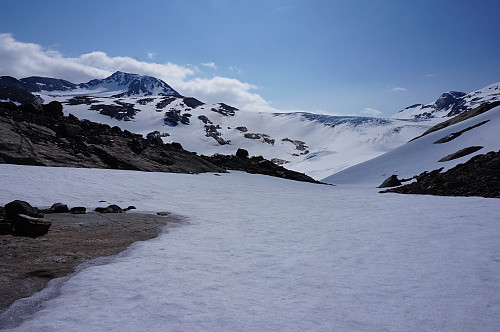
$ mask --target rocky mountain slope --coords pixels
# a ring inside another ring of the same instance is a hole
[[[223,103],[207,104],[195,98],[182,96],[164,82],[153,77],[117,72],[107,78],[77,84],[54,78],[31,77],[18,80],[4,76],[0,80],[0,100],[35,103],[57,101],[63,103],[65,115],[72,114],[81,119],[85,119],[147,136],[152,135],[165,143],[179,142],[184,148],[207,156],[219,154],[232,155],[239,148],[246,149],[251,155],[261,156],[289,169],[305,173],[315,178],[320,179],[388,152],[404,144],[411,139],[420,135],[447,116],[462,112],[476,105],[496,100],[499,92],[499,85],[492,85],[470,94],[452,92],[443,94],[436,102],[426,105],[415,105],[402,111],[390,119],[349,116],[336,116],[308,113],[281,113],[275,114],[244,111]]]
[[[498,131],[500,127],[500,106],[495,102],[463,113],[449,121],[448,126],[438,126],[435,130],[381,156],[349,168],[333,175],[322,181],[337,184],[360,184],[377,186],[390,176],[394,175],[403,182],[416,180],[418,184],[412,184],[406,189],[397,189],[398,192],[458,195],[479,195],[489,197],[497,197],[496,191],[500,190],[500,183],[498,179],[498,153],[500,146]]]
[[[65,115],[72,114],[80,118],[119,127],[123,130],[142,134],[145,138],[151,132],[159,132],[160,139],[166,143],[179,142],[187,149],[204,155],[233,154],[239,147],[248,150],[251,155],[261,156],[289,169],[305,173],[318,179],[391,150],[423,132],[433,124],[432,120],[418,122],[405,120],[347,116],[335,116],[307,113],[281,113],[277,114],[243,111],[223,103],[207,104],[195,98],[181,96],[162,81],[146,76],[117,72],[107,78],[78,84],[51,78],[32,77],[19,80],[16,85],[34,94],[45,102],[58,101],[64,104]],[[0,99],[17,101],[5,94],[0,92]],[[6,78],[11,82],[15,78]]]
[[[386,190],[383,192],[392,192],[408,194],[421,194],[447,196],[479,196],[495,198],[500,198],[500,151],[492,151],[485,154],[476,155],[465,163],[459,164],[453,168],[445,172],[441,173],[439,169],[431,172],[425,172],[416,177],[416,181],[406,185]]]
[[[467,94],[463,92],[452,91],[444,93],[434,102],[427,104],[416,104],[408,107],[400,111],[391,118],[404,119],[410,119],[417,120],[437,118],[451,118],[463,112],[477,107],[481,105],[500,101],[500,83],[495,83],[484,88]]]
[[[122,130],[118,127],[79,119],[72,115],[64,116],[60,102],[54,101],[45,105],[26,104],[18,106],[12,103],[0,103],[0,163],[46,166],[123,169],[130,170],[185,173],[222,172],[229,170],[239,170],[301,181],[316,182],[311,177],[284,168],[262,158],[249,158],[248,154],[237,156],[227,156],[223,159],[212,160],[208,157],[200,157],[196,153],[185,151],[179,143],[164,144],[159,133],[152,133],[145,138],[141,135]]]

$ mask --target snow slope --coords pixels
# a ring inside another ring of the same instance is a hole
[[[251,155],[261,155],[267,159],[275,159],[277,163],[283,163],[284,167],[304,173],[319,179],[353,165],[375,157],[396,147],[421,134],[437,121],[416,121],[362,117],[332,116],[307,113],[262,113],[237,110],[228,113],[226,104],[199,104],[191,105],[182,97],[168,97],[169,103],[161,109],[157,106],[167,99],[162,96],[112,98],[98,94],[92,97],[92,104],[70,105],[67,101],[76,96],[92,95],[92,91],[75,90],[73,95],[66,91],[57,94],[52,91],[39,95],[47,102],[54,100],[64,103],[64,114],[73,114],[79,118],[107,124],[145,135],[156,130],[164,134],[164,143],[179,142],[187,150],[206,155],[221,154],[234,154],[238,148],[247,149]],[[113,118],[91,109],[92,105],[107,105],[119,106],[124,104],[132,105],[136,111],[133,116],[122,119]],[[106,90],[105,95],[117,93]],[[172,121],[167,121],[167,113]]]
[[[69,278],[53,283],[39,297],[41,310],[30,316],[27,307],[38,305],[35,297],[18,302],[0,317],[0,326],[23,317],[28,319],[13,331],[364,331],[494,331],[500,329],[500,261],[499,257],[500,233],[498,222],[500,207],[497,199],[418,196],[376,193],[376,189],[308,184],[243,173],[190,175],[90,169],[79,169],[0,165],[0,205],[15,199],[23,199],[42,207],[57,201],[92,208],[101,200],[122,205],[133,204],[143,211],[171,211],[187,217],[187,222],[150,241],[137,243],[111,260],[85,267]],[[22,314],[16,316],[16,305]]]
[[[418,119],[441,118],[447,118],[455,116],[466,110],[475,108],[483,104],[495,102],[500,100],[500,82],[489,85],[486,87],[468,94],[461,92],[452,91],[442,94],[435,102],[423,105],[424,104],[418,104],[410,106],[402,110],[393,116],[391,118],[404,119]]]
[[[434,132],[407,143],[393,150],[378,157],[349,168],[323,179],[323,182],[341,184],[354,184],[363,183],[373,185],[380,185],[389,175],[396,174],[400,178],[408,178],[426,171],[430,171],[442,167],[446,170],[465,162],[475,155],[500,150],[500,137],[499,133],[500,123],[500,107],[496,107],[482,114]],[[483,146],[483,148],[472,154],[446,162],[437,162],[442,158],[469,146]],[[456,138],[446,143],[433,144],[438,140],[453,133],[461,131],[487,120],[488,122],[465,132]]]

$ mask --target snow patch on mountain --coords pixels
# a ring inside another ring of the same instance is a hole
[[[379,185],[388,177],[395,173],[400,178],[410,178],[425,171],[431,171],[442,167],[446,170],[466,161],[476,155],[500,150],[500,142],[497,129],[500,128],[500,107],[495,107],[487,112],[431,133],[401,146],[378,157],[359,164],[327,177],[323,181],[328,183],[343,184],[355,184],[364,183],[372,185]],[[456,159],[439,162],[445,157],[466,148],[479,146],[479,150]]]
[[[447,118],[455,116],[467,110],[469,110],[484,104],[500,100],[500,83],[495,83],[484,88],[467,94],[462,92],[452,91],[444,93],[434,102],[427,104],[417,104],[407,107],[396,114],[391,118],[404,119],[412,119],[417,120],[435,118]]]

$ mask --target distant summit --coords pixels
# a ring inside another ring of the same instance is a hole
[[[453,117],[465,111],[475,108],[484,104],[491,103],[500,100],[500,83],[495,83],[484,88],[468,94],[456,91],[451,91],[443,93],[435,102],[427,104],[416,104],[408,107],[400,111],[391,118],[401,119],[424,120],[434,118],[448,118]]]
[[[145,76],[117,71],[110,76],[104,79],[96,79],[78,85],[79,88],[101,91],[124,91],[117,94],[112,95],[112,97],[148,96],[155,95],[170,96],[181,97],[181,95],[162,80],[149,76]]]
[[[65,80],[53,78],[35,76],[24,78],[18,80],[12,77],[4,76],[0,77],[0,83],[12,89],[14,87],[29,93],[56,92],[62,92],[66,94],[73,94],[84,95],[88,94],[119,98],[124,97],[161,96],[165,96],[182,97],[179,93],[162,80],[149,76],[145,76],[117,71],[107,78],[101,79],[94,79],[86,83],[75,84]]]

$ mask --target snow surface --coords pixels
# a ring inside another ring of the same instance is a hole
[[[99,207],[101,200],[126,206],[132,204],[142,211],[170,211],[187,217],[186,223],[172,228],[155,239],[134,244],[126,252],[104,263],[88,266],[43,291],[48,298],[42,302],[42,309],[29,317],[13,331],[386,331],[500,331],[500,228],[498,222],[500,207],[497,199],[420,196],[377,193],[376,189],[360,186],[337,186],[317,185],[237,172],[216,176],[212,174],[190,175],[109,170],[57,168],[10,165],[0,165],[0,206],[14,199],[22,199],[41,207],[60,201],[72,206]],[[30,301],[19,301],[0,317],[0,326],[27,314],[15,315],[17,305],[30,305]]]
[[[498,129],[500,125],[500,106],[477,116],[436,131],[405,144],[376,158],[354,166],[332,175],[322,180],[327,183],[347,183],[351,184],[362,183],[373,185],[379,185],[392,174],[396,174],[401,179],[408,178],[426,171],[431,171],[443,167],[445,171],[461,163],[465,162],[476,155],[500,150],[500,135]],[[483,148],[471,154],[445,162],[437,162],[442,158],[469,146],[483,146]],[[489,122],[465,132],[453,140],[446,143],[432,144],[437,140],[447,136],[452,133],[461,131],[486,120]]]

